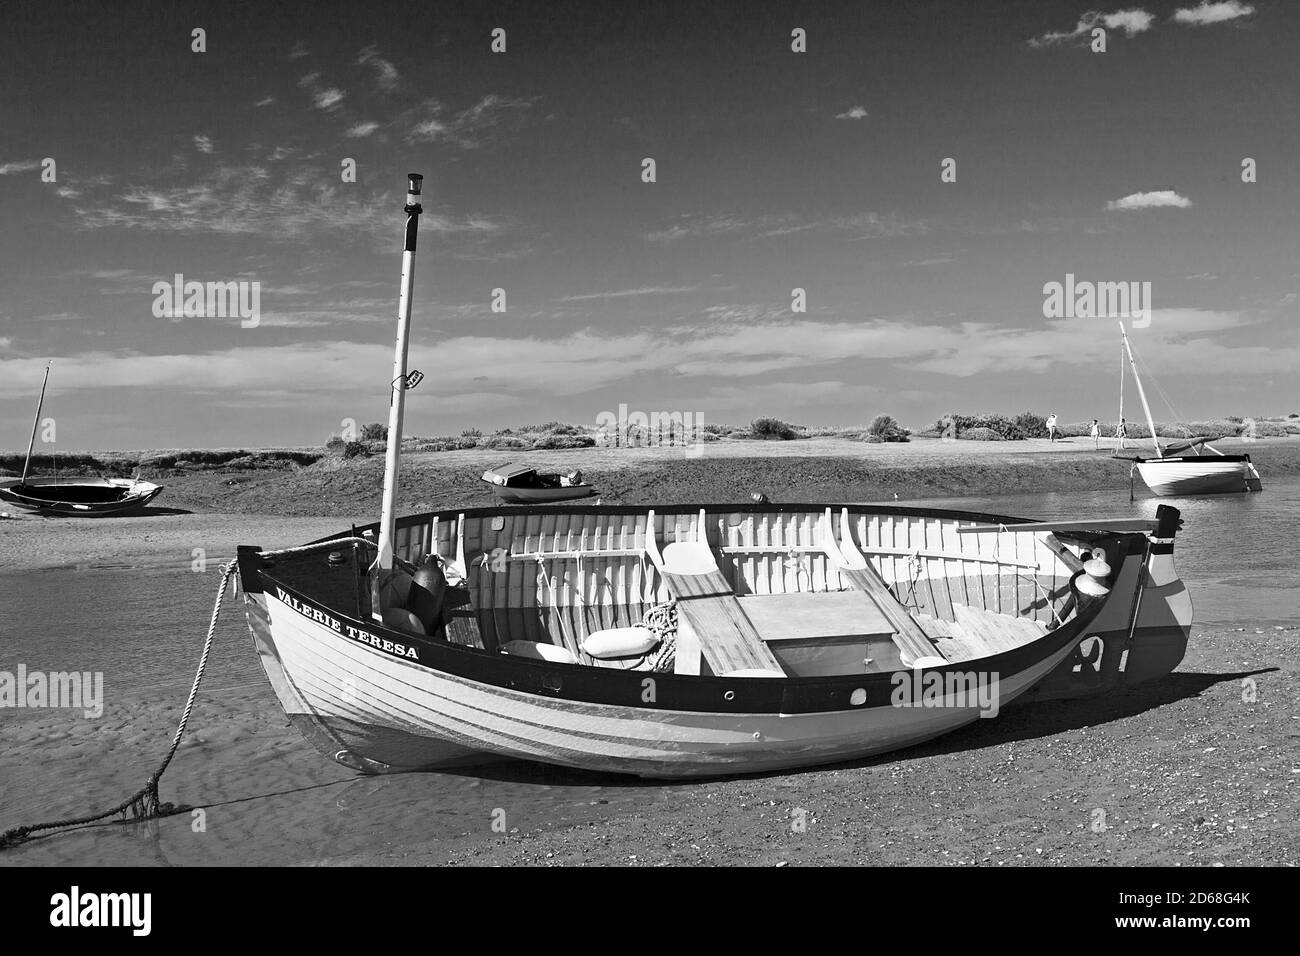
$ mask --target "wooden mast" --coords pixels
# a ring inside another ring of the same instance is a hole
[[[1125,349],[1123,343],[1121,345],[1120,383],[1119,392],[1119,415],[1121,424],[1124,419],[1124,403],[1123,399],[1124,393],[1125,365]]]
[[[1133,372],[1139,395],[1148,423],[1154,448],[1158,457],[1164,457],[1158,438],[1155,425],[1136,366],[1123,324],[1121,319],[1119,322],[1124,348],[1127,354],[1130,366]]]
[[[37,409],[29,442],[29,446],[19,487],[26,486],[36,435],[39,427],[40,417],[43,405],[43,400],[50,371],[50,364],[47,364]]]
[[[374,566],[379,572],[371,584],[382,586],[391,575],[394,564],[395,513],[405,394],[419,380],[407,374],[407,361],[418,221],[422,211],[420,196],[423,176],[411,172],[408,176],[408,195],[403,211],[407,214],[402,264],[398,324],[391,383],[390,406],[386,451],[383,498],[377,558]],[[382,617],[382,606],[372,606],[372,614]],[[375,587],[373,594],[381,591],[381,587]]]

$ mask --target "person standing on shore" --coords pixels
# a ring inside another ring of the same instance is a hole
[[[1121,450],[1125,447],[1124,443],[1127,436],[1126,420],[1121,418],[1116,428],[1115,437],[1117,440],[1117,448]]]
[[[1049,433],[1049,438],[1052,442],[1056,442],[1057,416],[1053,411],[1046,419],[1045,424]]]
[[[1094,442],[1094,449],[1099,449],[1100,433],[1099,420],[1094,418],[1092,421],[1090,429],[1090,435]]]

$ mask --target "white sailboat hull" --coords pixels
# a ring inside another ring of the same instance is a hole
[[[1140,462],[1136,466],[1145,484],[1156,496],[1186,496],[1248,492],[1263,490],[1260,477],[1252,462],[1239,460],[1220,460],[1206,456],[1197,458],[1157,459]]]

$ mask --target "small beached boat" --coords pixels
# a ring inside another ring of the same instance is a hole
[[[136,478],[77,478],[73,479],[38,478],[29,480],[15,479],[0,481],[0,499],[24,511],[53,515],[96,517],[126,514],[141,509],[163,490],[162,486]]]
[[[1191,623],[1191,604],[1171,560],[1179,512],[1162,506],[1155,521],[1103,519],[1045,523],[963,512],[818,503],[637,506],[492,507],[396,517],[397,469],[407,376],[406,357],[421,177],[411,174],[382,515],[378,524],[281,552],[240,547],[237,567],[248,623],[263,668],[286,714],[324,753],[348,767],[371,773],[435,768],[505,757],[661,779],[787,769],[862,757],[917,744],[996,712],[1019,698],[1081,695],[1168,673],[1182,659]]]
[[[537,504],[578,499],[595,495],[597,489],[582,481],[580,471],[563,474],[545,474],[527,466],[507,464],[484,471],[481,479],[490,484],[496,497],[503,502],[511,504]]]
[[[0,480],[0,499],[21,510],[41,514],[86,517],[99,517],[125,514],[141,509],[163,490],[162,486],[137,478],[28,478],[50,369],[47,365],[22,476],[16,479]]]
[[[1256,492],[1262,491],[1262,479],[1248,454],[1235,455],[1222,453],[1208,443],[1214,439],[1206,437],[1178,441],[1162,447],[1122,320],[1120,325],[1124,349],[1135,380],[1150,430],[1156,456],[1147,458],[1139,456],[1113,456],[1132,462],[1131,475],[1134,469],[1154,495],[1161,496],[1180,496]],[[1122,371],[1121,367],[1121,420],[1123,415],[1122,398]],[[1177,454],[1190,450],[1196,453],[1189,455]],[[1202,449],[1209,451],[1211,455],[1202,455]]]

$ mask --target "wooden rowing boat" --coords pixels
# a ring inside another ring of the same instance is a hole
[[[779,770],[858,758],[917,744],[987,716],[1018,699],[1091,693],[1169,672],[1183,658],[1192,608],[1171,559],[1179,512],[1162,506],[1154,522],[1107,519],[1045,524],[983,514],[842,504],[774,504],[765,500],[723,505],[510,507],[443,511],[401,518],[395,512],[405,390],[418,378],[406,366],[421,176],[410,175],[381,520],[374,526],[278,553],[240,547],[239,576],[255,650],[284,711],[323,752],[347,766],[373,773],[441,767],[471,760],[521,758],[592,770],[671,778]]]
[[[537,504],[580,499],[596,495],[596,489],[588,483],[582,481],[580,475],[575,478],[569,475],[539,473],[531,467],[511,464],[505,464],[485,471],[480,479],[490,485],[495,495],[501,502],[509,504]]]
[[[303,553],[265,558],[253,547],[239,550],[240,577],[253,644],[285,712],[330,758],[368,773],[436,767],[507,756],[652,777],[685,777],[783,769],[857,758],[912,745],[955,729],[1027,695],[1043,698],[1090,694],[1168,672],[1182,659],[1192,608],[1171,561],[1177,511],[1163,508],[1159,524],[1053,530],[995,516],[891,507],[738,504],[725,506],[512,508],[438,512],[399,519],[394,540],[398,570],[437,564],[448,582],[443,610],[431,622],[392,627],[375,620],[369,581],[377,525]],[[641,625],[664,605],[676,610],[675,655],[665,667],[660,643],[652,652],[602,660],[585,651],[594,635]],[[930,707],[897,696],[915,680],[938,681],[946,690]],[[1079,586],[1096,548],[1110,569],[1100,597]],[[992,691],[985,706],[952,690],[971,681]]]

